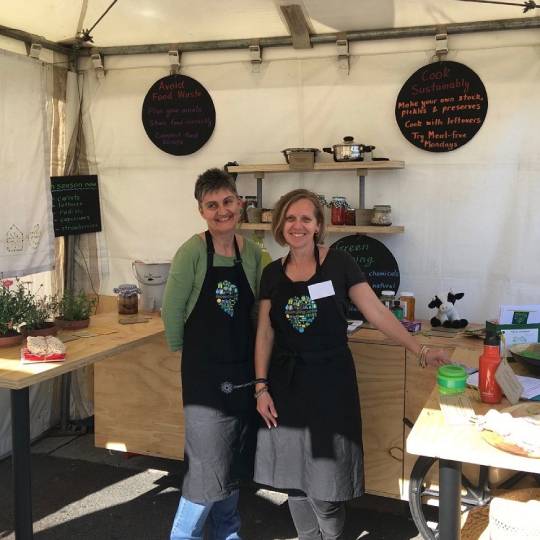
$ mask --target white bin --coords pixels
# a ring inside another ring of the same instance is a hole
[[[159,311],[162,305],[164,290],[170,268],[170,262],[155,262],[149,263],[141,261],[134,261],[132,264],[133,272],[138,282],[141,293],[141,302],[140,309],[144,312],[148,312]]]

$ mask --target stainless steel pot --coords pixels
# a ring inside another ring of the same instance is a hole
[[[344,143],[334,145],[331,147],[322,148],[324,152],[331,153],[334,157],[334,161],[338,162],[355,161],[363,161],[365,146],[366,145],[354,143],[354,138],[351,136],[347,136],[343,138]],[[375,147],[371,147],[372,150]]]

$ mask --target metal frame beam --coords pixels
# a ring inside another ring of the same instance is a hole
[[[99,52],[104,55],[120,55],[166,53],[173,48],[186,52],[221,50],[248,49],[254,38],[246,39],[221,40],[197,42],[150,44],[122,46],[99,47]],[[365,41],[433,36],[439,33],[440,25],[428,25],[408,27],[351,31],[340,33],[313,34],[310,38],[312,45],[330,43],[335,44],[340,35],[349,41]],[[534,29],[540,28],[540,17],[519,18],[446,24],[447,35],[499,31]],[[0,34],[29,43],[39,43],[45,48],[65,54],[70,54],[71,48],[23,31],[0,26]],[[274,47],[293,46],[293,39],[289,36],[261,38],[258,41],[261,48]],[[78,51],[80,55],[89,55],[91,51],[82,48]]]

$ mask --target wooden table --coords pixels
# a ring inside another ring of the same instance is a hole
[[[455,540],[460,538],[460,508],[461,474],[462,462],[534,473],[540,473],[540,460],[516,455],[500,450],[490,445],[482,438],[480,433],[473,424],[459,425],[447,425],[439,406],[439,394],[436,387],[431,394],[407,439],[406,447],[408,452],[417,455],[439,458],[439,531],[441,540]],[[467,395],[471,401],[476,414],[484,414],[491,408],[501,409],[511,405],[505,400],[499,405],[490,405],[479,402],[477,390],[467,389]]]
[[[118,315],[114,313],[105,313],[91,318],[91,323],[88,329],[69,333],[84,335],[94,334],[94,337],[84,337],[66,343],[67,353],[65,361],[58,363],[46,363],[30,365],[20,363],[20,347],[0,349],[0,388],[5,388],[11,391],[13,484],[14,493],[15,535],[17,540],[28,540],[33,538],[31,488],[30,429],[29,402],[29,387],[33,384],[51,379],[128,350],[135,346],[144,342],[163,332],[163,325],[159,316],[153,316],[146,323],[122,325],[118,323]]]

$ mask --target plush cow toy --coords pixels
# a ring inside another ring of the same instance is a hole
[[[467,326],[468,322],[466,319],[461,319],[455,307],[455,301],[463,298],[464,293],[453,294],[450,290],[446,296],[446,301],[443,300],[445,295],[440,293],[434,297],[428,305],[431,309],[435,308],[438,310],[436,315],[431,320],[431,326],[434,327],[443,326],[449,328],[463,328]]]

